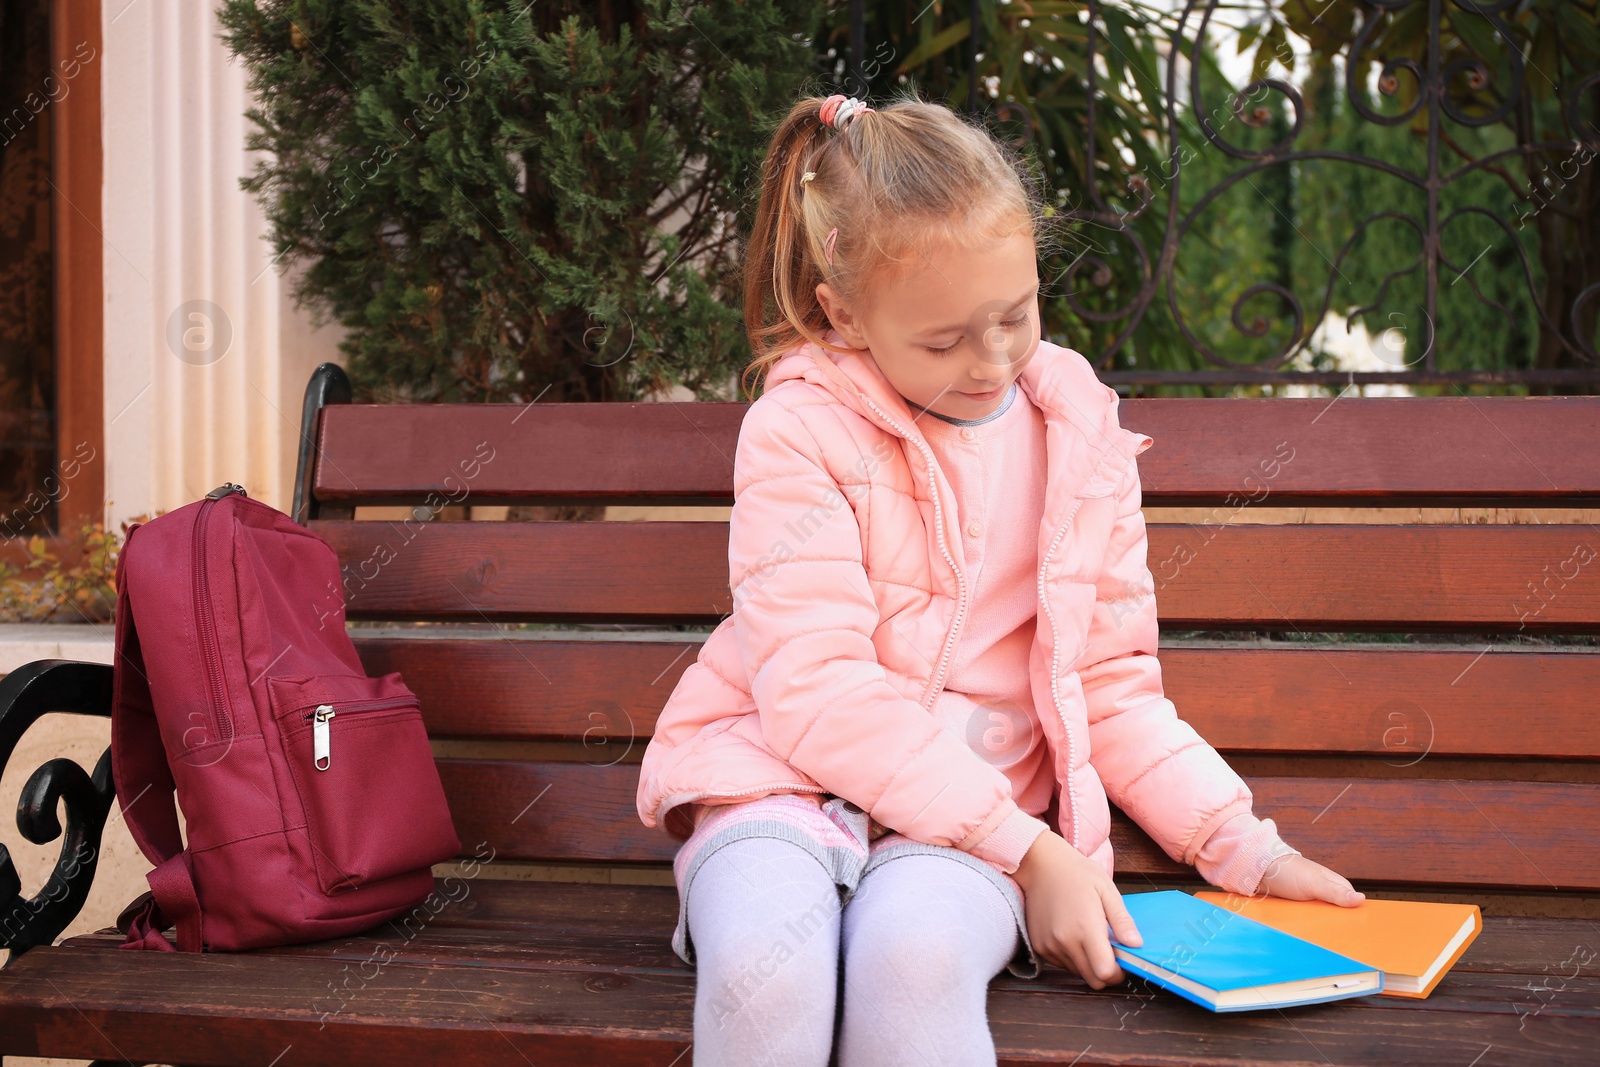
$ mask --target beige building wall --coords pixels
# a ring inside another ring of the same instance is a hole
[[[104,169],[105,398],[108,523],[189,503],[225,481],[241,483],[251,495],[286,511],[292,491],[302,398],[309,372],[318,362],[336,357],[337,330],[312,330],[308,314],[296,309],[269,242],[261,208],[237,183],[254,170],[254,155],[246,151],[248,95],[244,65],[231,61],[209,0],[163,0],[159,3],[106,4],[104,19],[103,117]]]

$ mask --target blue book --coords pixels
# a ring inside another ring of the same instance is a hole
[[[1218,1013],[1318,1003],[1377,993],[1383,989],[1382,971],[1183,892],[1170,890],[1124,895],[1122,900],[1142,935],[1143,945],[1135,949],[1112,940],[1113,952],[1123,969]]]

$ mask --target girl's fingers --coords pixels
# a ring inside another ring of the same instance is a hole
[[[1047,949],[1036,945],[1036,953],[1047,962],[1074,972],[1092,988],[1097,990],[1123,981],[1125,977],[1112,954],[1108,942],[1103,940],[1098,944],[1065,942]]]
[[[1099,976],[1088,955],[1081,945],[1071,948],[1071,956],[1074,969],[1085,982],[1092,988],[1097,990],[1105,987],[1106,981]]]
[[[1087,957],[1096,979],[1108,985],[1120,982],[1123,976],[1108,939],[1103,934],[1095,935],[1091,934],[1087,948]]]
[[[1118,942],[1129,947],[1140,947],[1143,943],[1142,936],[1113,883],[1103,879],[1095,882],[1105,916]],[[1089,934],[1088,953],[1097,978],[1108,984],[1120,984],[1125,978],[1104,927],[1100,925]]]
[[[1356,906],[1364,899],[1364,894],[1357,892],[1347,879],[1324,867],[1324,891],[1321,895],[1327,901],[1344,906]]]
[[[1120,943],[1130,947],[1142,947],[1142,937],[1115,886],[1109,882],[1098,886],[1102,903],[1113,932]]]
[[[1270,895],[1299,900],[1320,900],[1348,907],[1358,906],[1365,898],[1347,879],[1321,864],[1297,856],[1284,859],[1282,868],[1269,889],[1264,878],[1263,887]]]
[[[1071,971],[1087,982],[1092,983],[1092,976],[1088,969],[1086,960],[1077,947],[1066,941],[1061,941],[1050,946],[1048,950],[1036,949],[1047,961]]]

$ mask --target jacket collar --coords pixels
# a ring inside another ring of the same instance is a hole
[[[873,422],[885,421],[871,409],[873,404],[890,419],[890,428],[913,440],[923,439],[914,414],[908,403],[888,381],[866,350],[848,349],[839,333],[829,328],[822,336],[830,343],[846,349],[842,352],[806,342],[785,353],[768,371],[764,391],[792,378],[805,379],[828,390],[838,401]],[[1082,385],[1071,381],[1073,370],[1070,361],[1081,356],[1043,339],[1016,381],[1050,421],[1068,422],[1089,438],[1098,435],[1104,419],[1089,409],[1101,407],[1098,398],[1082,397]]]

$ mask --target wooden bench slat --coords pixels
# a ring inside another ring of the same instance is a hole
[[[296,946],[258,950],[265,954],[366,959],[380,941],[402,962],[421,962],[431,956],[492,960],[503,966],[536,967],[583,963],[649,971],[683,970],[685,966],[672,952],[668,941],[678,915],[677,893],[674,887],[509,881],[481,873],[478,878],[435,882],[442,909],[399,927],[381,926],[364,934]],[[1574,933],[1594,933],[1587,920],[1488,915],[1481,933],[1451,971],[1600,977],[1600,962],[1581,966],[1582,950],[1564,969],[1559,963],[1574,953]],[[110,930],[66,939],[62,947],[113,952],[124,938],[120,931]],[[1048,969],[1041,981],[1084,988],[1082,981],[1064,970]],[[1037,988],[1040,980],[1014,980],[1018,988]],[[1151,891],[1137,885],[1125,893]]]
[[[421,505],[432,492],[449,503],[496,504],[537,503],[657,503],[727,505],[732,499],[734,453],[746,403],[659,403],[433,404],[421,405],[333,405],[322,410],[317,435],[320,457],[315,467],[313,493],[320,502],[347,505]]]
[[[487,853],[486,845],[503,858],[614,863],[671,862],[677,845],[663,832],[645,827],[636,814],[637,766],[605,767],[563,762],[438,759],[437,764],[464,854]]]
[[[1537,525],[1393,526],[1301,525],[1180,526],[1151,525],[1148,557],[1163,625],[1185,629],[1351,630],[1418,629],[1503,631],[1517,633],[1600,631],[1600,535],[1590,526]]]
[[[1346,504],[1360,501],[1391,506],[1509,503],[1580,506],[1600,501],[1600,464],[1592,442],[1600,439],[1600,398],[1351,398],[1338,399],[1148,399],[1123,401],[1119,414],[1124,425],[1150,435],[1156,444],[1139,460],[1147,505],[1232,506],[1229,497],[1267,497],[1273,505]],[[396,405],[334,405],[322,411],[313,492],[330,504],[422,504],[430,492],[479,504],[574,502],[731,504],[733,460],[745,402],[703,403]]]
[[[314,520],[307,525],[330,542],[342,563],[348,618],[420,618],[476,622],[512,619],[562,621],[702,622],[719,618],[732,608],[728,579],[728,524],[719,522],[412,522]]]
[[[351,968],[348,959],[262,953],[175,958],[164,954],[69,950],[30,953],[0,975],[0,1045],[7,1054],[35,1054],[46,1039],[55,1054],[82,1057],[156,1059],[254,1067],[289,1046],[306,1063],[394,1061],[421,1064],[669,1064],[689,1047],[694,973],[612,972],[575,964],[524,968],[484,965],[442,968],[391,961],[352,996],[350,1013],[323,1015],[329,994]],[[1494,1063],[1589,1064],[1600,1011],[1600,980],[1571,978],[1559,994],[1540,998],[1523,988],[1534,976],[1462,971],[1449,975],[1427,1001],[1418,1002],[1372,997],[1276,1012],[1215,1014],[1136,981],[1094,992],[1068,978],[1035,983],[1002,982],[990,991],[989,1014],[1001,1063],[1118,1064],[1138,1063],[1367,1065],[1376,1052],[1421,1067],[1458,1067],[1492,1047],[1502,1054]]]
[[[1226,496],[1262,497],[1255,505],[1448,506],[1502,502],[1518,506],[1591,505],[1600,498],[1600,397],[1566,398],[1495,397],[1377,398],[1344,397],[1334,401],[1318,398],[1154,398],[1123,401],[1118,411],[1121,424],[1152,436],[1155,444],[1138,459],[1147,506],[1235,506]]]
[[[385,959],[414,966],[488,966],[519,970],[583,967],[617,973],[670,974],[688,970],[670,949],[671,922],[641,934],[599,929],[561,930],[546,926],[484,929],[468,926],[396,921],[367,934],[321,941],[305,945],[257,950],[254,954],[352,961],[352,965],[369,958],[381,943]],[[99,933],[71,939],[62,946],[74,951],[113,952],[122,938],[112,933]],[[524,894],[537,897],[546,883],[540,883],[530,890],[523,882]],[[671,887],[658,887],[675,896]]]
[[[1219,751],[1270,754],[1310,753],[1379,755],[1399,765],[1425,755],[1582,760],[1600,758],[1600,718],[1586,712],[1593,693],[1600,692],[1600,655],[1591,652],[1443,651],[1420,650],[1168,647],[1159,651],[1165,687],[1183,716]],[[370,638],[355,642],[364,666],[374,676],[397,670],[420,697],[431,737],[507,740],[580,740],[592,746],[595,763],[616,759],[631,738],[643,746],[681,674],[699,656],[701,641],[429,640]]]
[[[1600,888],[1600,789],[1600,784],[1461,780],[1333,779],[1247,776],[1257,815],[1274,818],[1285,841],[1352,880],[1400,885],[1523,886],[1568,891],[1592,891]],[[637,769],[554,762],[441,759],[438,764],[463,846],[469,855],[484,841],[505,858],[609,863],[670,862],[677,845],[666,833],[644,827],[636,815]],[[1112,840],[1121,874],[1188,875],[1194,870],[1167,858],[1136,824],[1113,807]]]
[[[356,648],[369,675],[376,676],[396,670],[421,698],[429,735],[435,738],[481,738],[501,740],[583,740],[599,745],[610,739],[638,738],[641,745],[652,735],[656,719],[686,667],[694,662],[702,646],[697,634],[684,641],[482,640],[356,639]]]
[[[1587,713],[1600,686],[1600,654],[1581,652],[1458,651],[1354,649],[1218,649],[1169,647],[1159,650],[1164,686],[1179,711],[1215,747],[1225,752],[1291,754],[1310,753],[1378,755],[1397,767],[1430,756],[1584,760],[1600,758],[1600,717]]]
[[[585,969],[512,970],[483,967],[444,968],[377,962],[348,981],[345,960],[255,954],[209,954],[180,958],[164,953],[120,953],[110,962],[102,952],[33,951],[0,973],[0,1054],[29,1056],[47,1048],[50,1055],[117,1062],[202,1063],[222,1067],[260,1067],[293,1046],[293,1062],[309,1064],[470,1064],[497,1067],[667,1064],[690,1043],[693,975],[612,975]],[[352,995],[348,1012],[328,1015],[340,1004],[333,991],[356,986],[374,968],[377,976]]]
[[[579,971],[629,977],[682,977],[692,972],[670,949],[670,924],[642,936],[596,930],[577,934],[548,929],[482,930],[439,924],[411,928],[409,936],[382,932],[287,948],[261,950],[257,955],[343,962],[352,972],[372,974],[374,953],[389,966],[491,969],[514,972]],[[1517,920],[1488,917],[1482,934],[1425,1003],[1429,1011],[1504,1011],[1509,992],[1513,1009],[1532,1014],[1553,995],[1571,993],[1564,1014],[1581,1018],[1600,1017],[1600,979],[1581,974],[1583,954],[1571,945],[1586,935],[1581,920],[1543,920],[1547,927],[1533,932],[1548,955],[1525,966],[1493,966],[1474,959],[1480,939],[1500,940],[1529,933],[1525,928],[1508,929]],[[1018,979],[1002,972],[991,984],[992,997],[1050,992],[1065,998],[1112,997],[1114,1010],[1133,1017],[1152,1003],[1151,997],[1170,997],[1135,978],[1114,990],[1093,992],[1075,974],[1049,967],[1036,979]],[[116,953],[116,940],[106,934],[74,939],[67,950]],[[1361,1006],[1397,1010],[1393,1002],[1375,998]],[[106,964],[115,969],[115,955]]]
[[[1600,536],[1588,526],[1225,526],[1151,525],[1148,557],[1164,626],[1181,629],[1354,630],[1489,630],[1515,633],[1600,632]],[[333,545],[344,565],[350,618],[425,618],[474,621],[513,619],[563,621],[715,622],[732,610],[727,564],[728,524],[721,522],[362,522],[322,519],[309,525]]]
[[[1600,835],[1600,784],[1462,780],[1331,779],[1246,776],[1257,815],[1274,818],[1284,841],[1351,880],[1398,885],[1522,888],[1585,892],[1600,890],[1600,852],[1592,844]],[[1112,838],[1121,871],[1188,875],[1192,869],[1168,859],[1132,820],[1113,809]]]

